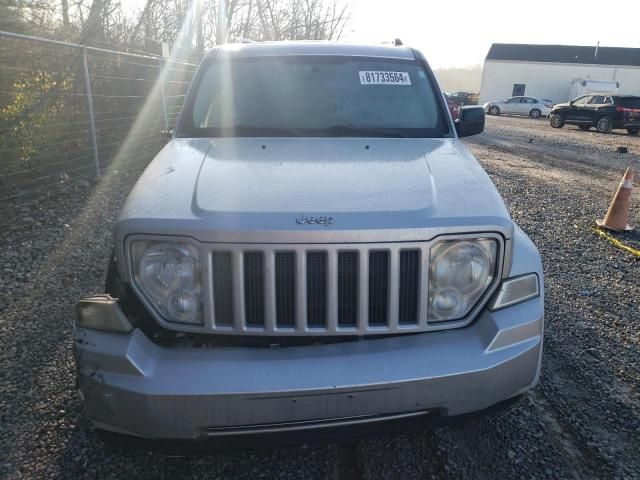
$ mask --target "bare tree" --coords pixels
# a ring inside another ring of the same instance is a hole
[[[67,40],[86,41],[102,46],[106,44],[153,53],[159,53],[158,45],[162,42],[173,44],[180,42],[181,49],[191,48],[194,52],[194,59],[201,56],[207,48],[214,46],[219,35],[218,16],[218,0],[146,0],[139,11],[131,11],[122,7],[126,0],[11,0],[12,7],[4,17],[18,24],[12,30],[30,31],[40,35],[44,32],[53,37],[59,34]],[[227,0],[226,30],[229,40],[240,38],[258,41],[273,40],[321,39],[339,39],[349,19],[347,0]],[[9,23],[0,20],[0,25]]]
[[[70,23],[69,16],[69,7],[68,0],[61,0],[61,8],[62,20],[63,24],[65,27],[69,27]]]

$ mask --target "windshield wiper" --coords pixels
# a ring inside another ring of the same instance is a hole
[[[406,132],[398,128],[376,128],[346,124],[342,124],[340,125],[335,125],[322,129],[323,133],[328,133],[341,136],[366,137],[379,137],[402,138],[408,138],[409,136]]]

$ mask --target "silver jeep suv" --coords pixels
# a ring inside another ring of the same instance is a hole
[[[408,419],[412,422],[479,411],[527,392],[537,383],[540,372],[543,332],[543,294],[541,261],[535,246],[512,220],[492,182],[458,138],[484,130],[483,107],[464,107],[454,124],[432,72],[420,52],[403,46],[365,46],[320,42],[285,42],[223,46],[207,55],[196,74],[172,139],[149,165],[130,194],[115,227],[114,254],[109,267],[106,293],[79,301],[74,346],[80,392],[90,419],[98,429],[150,439],[191,440],[331,431],[331,427],[385,426],[384,421]]]

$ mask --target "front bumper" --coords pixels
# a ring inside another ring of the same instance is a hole
[[[223,436],[239,436],[256,433],[322,429],[326,427],[374,422],[426,412],[449,416],[478,411],[527,391],[536,384],[540,372],[543,326],[543,296],[495,312],[485,311],[469,326],[459,329],[340,343],[282,348],[217,347],[213,348],[161,347],[153,343],[138,329],[126,334],[76,328],[74,347],[80,389],[89,418],[100,429],[153,439],[204,439]]]

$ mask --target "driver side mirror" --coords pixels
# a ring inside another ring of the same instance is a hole
[[[455,127],[459,138],[475,135],[483,132],[485,124],[485,115],[484,108],[480,106],[465,106],[458,109],[458,118],[455,123]]]
[[[572,99],[569,103],[570,106],[573,106],[574,105],[574,101]]]

